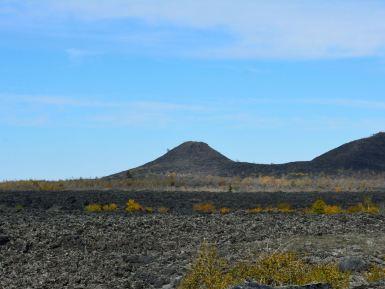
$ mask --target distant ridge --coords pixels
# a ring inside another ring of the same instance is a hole
[[[318,173],[322,173],[331,174],[342,171],[351,172],[370,171],[377,172],[385,172],[385,133],[381,132],[369,137],[350,142],[317,157],[310,161],[296,162],[281,164],[256,164],[244,162],[236,162],[229,159],[203,142],[188,141],[181,144],[155,160],[133,169],[125,171],[106,177],[107,178],[115,178],[144,177],[154,175],[160,176],[175,173],[181,175],[201,175],[224,176],[254,176],[264,174]]]

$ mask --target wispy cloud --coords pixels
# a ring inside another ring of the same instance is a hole
[[[366,117],[359,116],[355,117],[345,111],[366,110],[372,112],[385,110],[385,102],[376,100],[327,98],[323,99],[312,98],[300,99],[267,98],[240,100],[239,99],[227,100],[214,99],[209,101],[202,100],[185,103],[172,101],[161,101],[138,100],[125,101],[79,97],[68,97],[25,95],[14,95],[0,94],[0,123],[16,126],[50,126],[59,127],[63,126],[82,127],[143,127],[152,128],[209,126],[213,127],[245,129],[272,129],[292,127],[300,127],[304,129],[336,129],[358,127],[362,128],[363,122],[374,127],[380,127],[385,123],[385,119],[378,114],[372,114]],[[283,114],[274,114],[274,109],[284,107],[287,112]],[[343,108],[337,117],[329,107]],[[317,109],[318,114],[305,113]]]
[[[308,98],[249,98],[242,101],[247,103],[262,104],[287,105],[300,104],[304,105],[315,106],[324,106],[339,107],[354,108],[370,110],[385,110],[385,101],[377,100],[360,99],[344,98],[331,98],[327,97],[323,98],[313,98]]]
[[[69,60],[73,63],[79,63],[83,61],[84,59],[89,57],[101,55],[102,53],[94,51],[82,49],[72,48],[70,48],[65,50]]]
[[[275,1],[251,0],[162,0],[69,0],[65,1],[45,0],[38,1],[26,0],[21,1],[14,0],[13,3],[24,3],[19,9],[24,9],[24,14],[31,14],[27,11],[41,11],[37,16],[42,21],[51,15],[62,21],[71,21],[75,19],[86,22],[93,21],[101,22],[116,19],[128,19],[140,21],[152,34],[161,27],[171,32],[176,28],[186,28],[215,33],[224,32],[228,35],[227,42],[214,45],[201,46],[177,45],[178,51],[182,48],[189,56],[220,58],[329,58],[374,56],[385,55],[385,3],[379,0],[365,1],[346,1],[342,0],[330,1],[279,0]],[[161,40],[157,39],[154,51]],[[137,31],[139,36],[141,31]]]
[[[99,100],[88,98],[81,98],[50,96],[22,95],[0,94],[0,122],[10,125],[19,126],[60,126],[64,124],[72,126],[142,126],[144,125],[156,127],[165,125],[168,123],[176,122],[185,116],[190,115],[198,115],[209,111],[206,107],[194,104],[184,103],[137,100],[128,101],[110,100],[103,99]]]
[[[151,101],[136,100],[130,101],[104,100],[95,100],[95,98],[78,98],[68,97],[52,96],[22,95],[4,94],[0,94],[0,101],[24,103],[52,106],[88,108],[127,108],[147,110],[166,111],[198,111],[207,110],[203,106],[186,104],[169,102]]]

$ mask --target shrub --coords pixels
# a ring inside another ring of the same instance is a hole
[[[230,213],[230,208],[224,207],[223,207],[219,209],[220,214],[222,214],[222,215]]]
[[[321,199],[317,199],[312,205],[307,211],[307,212],[315,214],[339,214],[344,212],[340,206],[334,205],[330,205],[326,204],[326,202]]]
[[[276,253],[269,255],[261,256],[256,262],[239,262],[231,266],[227,260],[219,256],[215,247],[203,244],[196,259],[188,273],[182,280],[179,289],[198,289],[202,288],[211,289],[224,289],[237,284],[241,283],[246,279],[252,279],[262,284],[276,286],[295,284],[301,285],[316,282],[325,282],[331,284],[334,289],[344,289],[348,287],[350,274],[341,272],[336,264],[313,265],[303,262],[295,253]]]
[[[368,282],[375,282],[385,280],[385,269],[380,267],[376,265],[372,265],[369,270],[366,274],[366,278]]]
[[[353,206],[348,207],[347,212],[350,213],[361,213],[378,214],[380,210],[379,206],[376,205],[369,197],[365,197],[362,203],[359,203]]]
[[[129,199],[127,203],[126,202],[126,207],[125,209],[126,211],[131,213],[134,212],[143,212],[144,210],[144,209],[139,203],[132,199]]]
[[[257,205],[255,208],[251,208],[246,211],[249,213],[260,213],[264,211],[263,208]]]
[[[85,211],[90,212],[101,212],[102,210],[102,205],[94,203],[93,203],[91,204],[90,204],[85,207]]]
[[[353,214],[353,213],[357,213],[364,212],[364,208],[362,203],[358,203],[360,204],[357,204],[353,206],[351,206],[347,208],[347,212]]]
[[[335,187],[335,192],[338,193],[344,192],[343,191],[342,187],[338,186]]]
[[[202,204],[197,204],[193,205],[193,209],[194,211],[208,214],[215,213],[216,209],[214,205],[211,203],[200,203]]]
[[[340,206],[334,205],[327,205],[325,208],[324,213],[327,214],[339,214],[343,213],[343,211]]]
[[[363,205],[365,209],[365,212],[372,214],[378,214],[380,209],[379,210],[379,206],[378,206],[374,203],[370,197],[365,197],[363,201]]]
[[[171,210],[169,208],[165,207],[159,207],[158,209],[158,213],[164,214],[169,212]]]
[[[148,213],[153,213],[154,211],[155,210],[151,207],[145,207],[145,212]]]
[[[317,199],[312,205],[310,209],[310,212],[316,214],[323,214],[325,213],[325,209],[327,205],[322,199]]]
[[[295,211],[293,210],[291,205],[287,203],[280,203],[279,205],[278,203],[277,210],[280,212],[287,213]]]
[[[117,210],[118,208],[118,206],[114,203],[109,203],[111,204],[106,204],[102,206],[102,210],[108,212],[113,212]]]
[[[230,275],[225,273],[228,268],[228,264],[226,260],[219,257],[216,248],[205,243],[201,247],[198,254],[197,258],[193,264],[191,269],[182,281],[178,289],[198,289],[202,288],[213,289],[222,289],[226,288],[234,282]]]

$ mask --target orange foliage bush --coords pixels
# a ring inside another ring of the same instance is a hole
[[[208,214],[215,213],[216,209],[214,205],[211,203],[199,203],[201,204],[196,204],[193,206],[193,210],[197,212],[206,213]]]
[[[169,208],[165,207],[159,207],[157,211],[158,211],[158,213],[164,214],[169,212],[171,210]]]
[[[220,214],[222,214],[222,215],[230,213],[230,209],[226,207],[223,207],[219,209]]]

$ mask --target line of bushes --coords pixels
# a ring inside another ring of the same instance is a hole
[[[147,207],[143,206],[138,202],[132,199],[129,199],[126,204],[124,210],[128,213],[142,212],[143,213],[152,213],[156,212],[164,214],[170,212],[169,208],[164,207],[160,207],[155,209],[151,207]],[[115,203],[105,204],[104,204],[93,203],[86,206],[85,207],[85,211],[88,212],[92,213],[99,212],[115,212],[119,210],[119,208]]]
[[[324,214],[328,215],[337,214],[352,214],[357,213],[378,214],[380,210],[379,206],[374,203],[368,196],[363,201],[355,205],[350,206],[345,209],[338,205],[330,205],[321,199],[316,200],[310,207],[303,209],[294,209],[289,203],[281,203],[274,207],[273,206],[263,207],[258,205],[247,210],[248,213],[283,213],[302,212],[310,214]],[[131,213],[139,212],[146,213],[152,213],[156,212],[161,213],[168,213],[170,208],[160,207],[155,209],[151,207],[147,207],[132,199],[129,199],[124,207],[124,211]],[[225,207],[217,208],[211,201],[206,203],[202,203],[194,204],[192,208],[194,212],[209,214],[219,213],[223,215],[230,213],[232,209]],[[114,203],[106,204],[91,203],[85,207],[85,211],[90,212],[114,212],[119,210],[118,206]]]
[[[374,203],[369,197],[365,197],[363,201],[355,205],[350,206],[345,209],[338,205],[331,205],[327,204],[324,200],[320,199],[316,200],[310,207],[303,209],[294,209],[290,204],[286,203],[281,203],[274,207],[273,206],[263,207],[258,205],[254,207],[247,210],[248,213],[283,213],[302,212],[312,214],[324,214],[328,215],[337,214],[350,214],[359,213],[378,214],[380,210],[379,206]],[[224,214],[231,212],[229,208],[223,208],[217,209],[213,203],[201,203],[193,205],[193,211],[208,214],[212,214],[218,212]]]

